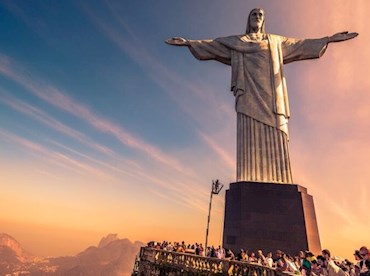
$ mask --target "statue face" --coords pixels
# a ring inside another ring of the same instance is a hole
[[[261,9],[253,9],[251,13],[249,18],[249,22],[251,29],[259,31],[262,28],[264,20],[265,20],[264,15],[264,11]]]

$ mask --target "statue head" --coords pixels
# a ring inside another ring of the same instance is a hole
[[[265,33],[265,14],[263,9],[261,8],[255,8],[249,13],[246,31],[246,34],[253,32],[258,32]]]

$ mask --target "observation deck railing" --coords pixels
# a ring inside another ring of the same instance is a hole
[[[294,275],[293,273],[283,272],[277,270],[269,267],[247,262],[222,259],[200,256],[193,254],[173,252],[146,247],[142,247],[140,251],[140,256],[137,264],[136,265],[136,275],[200,275],[237,275],[260,276]]]

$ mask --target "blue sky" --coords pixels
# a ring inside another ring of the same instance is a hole
[[[5,232],[11,232],[31,250],[43,254],[72,254],[111,231],[133,240],[168,239],[202,240],[204,235],[211,180],[218,177],[225,185],[235,180],[235,126],[234,98],[230,92],[230,71],[227,66],[214,62],[198,62],[186,48],[172,47],[163,42],[174,35],[198,40],[243,33],[249,11],[255,7],[265,7],[267,31],[293,37],[321,37],[345,30],[360,32],[360,36],[353,41],[329,46],[326,54],[319,60],[302,62],[285,66],[292,113],[290,124],[292,168],[294,181],[307,187],[314,196],[322,242],[327,247],[335,246],[335,239],[345,239],[347,247],[337,248],[339,253],[352,252],[353,247],[360,246],[368,225],[362,221],[367,203],[370,129],[368,120],[370,99],[368,74],[370,55],[366,46],[370,41],[367,31],[367,2],[329,1],[222,1],[3,1],[0,5],[0,168],[3,172],[0,177],[0,218]],[[211,242],[217,244],[220,240],[223,211],[223,194],[215,200]],[[346,226],[333,236],[331,227],[334,220]],[[74,246],[64,249],[64,240],[74,240]],[[359,239],[347,237],[356,228]],[[44,243],[40,245],[39,233],[46,233]],[[48,240],[60,239],[52,248]],[[22,227],[28,227],[30,234],[26,234]]]

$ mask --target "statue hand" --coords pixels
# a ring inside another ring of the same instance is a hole
[[[170,45],[179,46],[187,46],[189,45],[189,41],[188,40],[181,37],[175,37],[173,38],[172,38],[165,40],[166,43]]]
[[[355,38],[357,35],[358,37],[358,33],[354,32],[350,33],[349,34],[347,30],[346,32],[342,32],[332,35],[334,36],[329,37],[329,43],[332,42],[338,42],[347,40]]]

